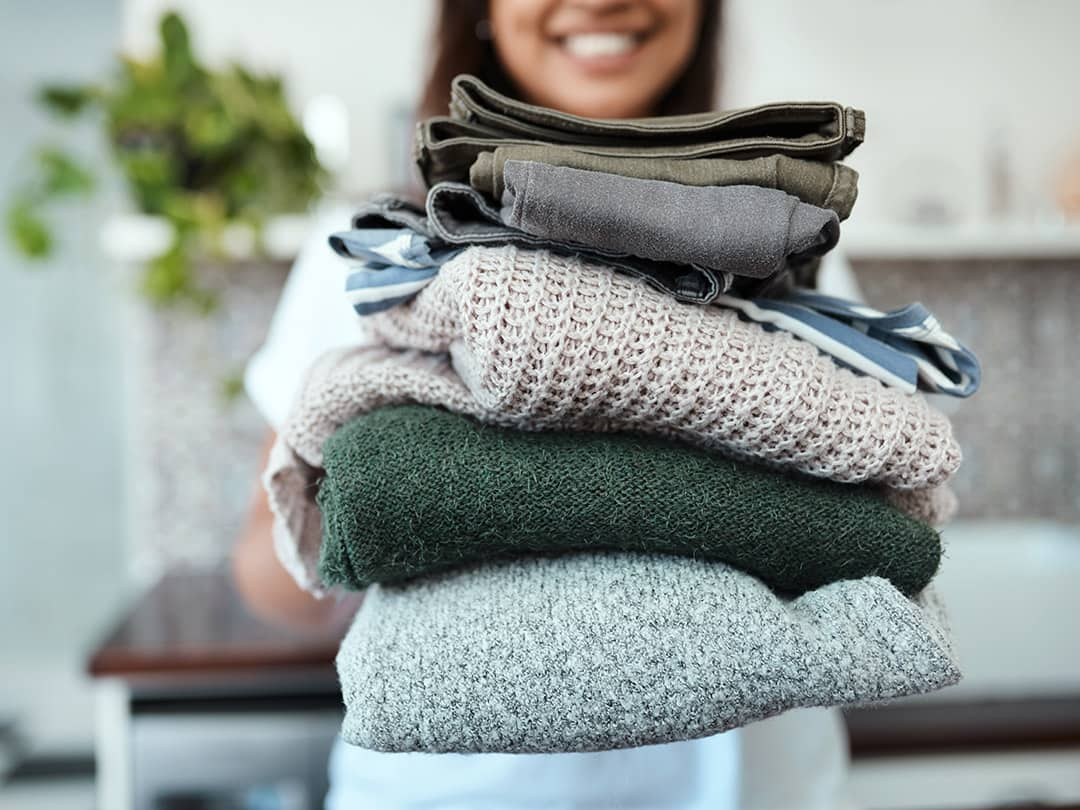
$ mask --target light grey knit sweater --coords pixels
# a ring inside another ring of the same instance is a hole
[[[554,752],[603,750],[698,738],[750,723],[796,707],[866,703],[937,690],[960,679],[934,598],[928,592],[917,605],[880,578],[840,581],[785,602],[759,581],[722,564],[658,555],[585,553],[558,557],[535,557],[480,565],[394,587],[372,587],[336,659],[346,706],[342,735],[348,743],[383,751],[472,752]]]

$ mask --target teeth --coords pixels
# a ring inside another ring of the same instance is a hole
[[[585,58],[594,57],[617,56],[628,53],[634,49],[637,43],[634,35],[618,33],[586,33],[567,36],[564,40],[564,46],[571,55]]]

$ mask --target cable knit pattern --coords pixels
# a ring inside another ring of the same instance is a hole
[[[908,395],[841,368],[810,345],[784,332],[769,332],[726,309],[684,305],[638,281],[589,267],[579,258],[509,247],[469,249],[443,267],[438,277],[411,302],[369,319],[376,336],[389,345],[451,354],[456,370],[483,408],[546,429],[627,429],[664,435],[743,459],[768,463],[841,482],[872,482],[900,489],[919,489],[944,483],[959,467],[961,456],[948,419],[918,396]]]
[[[323,538],[321,515],[315,499],[323,475],[323,445],[331,435],[355,417],[387,405],[412,403],[438,406],[491,423],[519,429],[549,428],[524,418],[510,416],[483,408],[451,367],[447,355],[367,347],[331,350],[312,366],[298,398],[273,447],[264,479],[274,517],[273,533],[277,555],[301,587],[321,596],[327,590],[316,572]],[[940,525],[951,517],[950,508],[956,500],[943,488],[904,492],[886,489],[887,498],[905,512],[932,525]],[[607,432],[635,430],[634,422],[585,416],[575,420],[575,429]]]

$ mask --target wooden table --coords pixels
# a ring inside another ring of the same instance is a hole
[[[86,668],[96,680],[97,708],[98,807],[118,810],[148,806],[152,796],[171,791],[180,797],[185,779],[201,780],[204,787],[227,779],[227,771],[237,774],[261,761],[281,781],[291,779],[311,792],[324,791],[327,754],[341,715],[341,700],[333,660],[345,627],[317,631],[282,628],[259,619],[246,609],[227,572],[211,573],[175,572],[164,577],[133,605],[93,652]],[[292,745],[293,751],[271,752],[270,746]],[[216,748],[229,762],[213,761]],[[244,743],[229,744],[229,732]],[[266,744],[267,748],[256,756],[255,747]]]

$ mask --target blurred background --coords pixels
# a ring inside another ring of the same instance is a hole
[[[0,342],[2,353],[0,535],[0,807],[315,807],[336,718],[331,639],[264,627],[224,590],[226,563],[250,501],[266,427],[242,392],[243,365],[262,341],[290,263],[319,216],[369,192],[408,182],[412,112],[423,75],[431,5],[425,0],[395,2],[150,0],[0,0],[0,198],[6,225],[0,244]],[[853,790],[862,805],[879,808],[1080,806],[1080,422],[1077,418],[1080,326],[1080,4],[1071,0],[817,0],[728,0],[725,4],[722,107],[788,99],[833,99],[867,111],[867,142],[847,161],[861,172],[859,202],[840,241],[863,292],[880,309],[920,299],[983,360],[984,390],[952,414],[967,460],[957,483],[962,518],[945,532],[949,552],[941,577],[967,679],[956,689],[879,714],[852,714]],[[161,164],[161,144],[139,142],[138,122],[185,114],[169,96],[192,58],[214,72],[209,103],[192,125],[201,149],[184,170],[202,174],[203,191],[185,194]],[[243,161],[228,157],[236,137],[251,146]],[[127,148],[122,166],[110,158],[110,142]],[[159,25],[171,9],[183,24]]]

